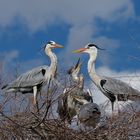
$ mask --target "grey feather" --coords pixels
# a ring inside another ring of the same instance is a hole
[[[4,90],[5,90],[5,91],[10,89],[13,88],[16,90],[16,89],[19,90],[19,88],[22,88],[26,90],[26,88],[29,88],[40,84],[46,81],[45,76],[44,78],[44,73],[42,73],[42,69],[43,70],[47,72],[48,68],[48,66],[44,65],[45,66],[40,66],[29,71],[25,73],[20,76],[15,80],[12,82],[7,86],[6,86]]]
[[[60,95],[58,99],[58,103],[57,112],[59,115],[60,119],[65,121],[66,120],[70,125],[71,123],[72,118],[76,115],[75,104],[76,104],[74,100],[71,96],[68,95],[70,94],[64,93]]]
[[[79,110],[81,106],[82,105],[84,104],[83,101],[89,102],[93,102],[92,97],[89,92],[83,89],[84,87],[84,79],[83,75],[79,75],[79,73],[81,65],[80,59],[78,59],[78,61],[76,65],[70,69],[68,73],[70,74],[73,80],[74,83],[75,84],[69,87],[64,89],[63,94],[60,95],[58,99],[58,106],[57,110],[58,114],[62,120],[67,120],[70,124],[72,119],[75,115],[76,115]]]
[[[70,87],[72,88],[67,88],[66,92],[60,95],[58,99],[58,103],[57,112],[59,115],[60,119],[65,120],[67,120],[70,124],[72,119],[75,115],[76,115],[80,108],[83,104],[83,103],[76,100],[76,96],[77,97],[81,99],[87,100],[87,101],[92,103],[93,102],[92,97],[88,94],[89,93],[82,90],[84,89],[80,89],[79,86],[79,85],[75,86]]]
[[[107,77],[102,78],[105,80],[106,80],[104,84],[103,83],[102,87],[105,91],[105,92],[109,93],[113,95],[117,95],[118,99],[120,98],[118,97],[122,97],[122,101],[123,100],[124,100],[123,98],[127,98],[131,100],[135,100],[140,99],[140,92],[137,90],[133,88],[126,83],[119,80]]]
[[[99,123],[101,115],[100,109],[98,105],[94,103],[90,103],[86,104],[82,106],[81,107],[78,115],[78,119],[80,122],[81,123],[82,123],[86,126],[91,126],[95,128],[98,123]]]
[[[58,101],[57,113],[58,113],[61,120],[66,120],[70,125],[71,123],[72,118],[76,115],[76,109],[75,109],[77,101],[74,99],[72,95],[75,93],[76,93],[74,89],[75,88],[67,88],[66,92],[65,92],[59,96]]]

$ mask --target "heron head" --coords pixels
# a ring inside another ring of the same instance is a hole
[[[63,48],[63,46],[58,44],[53,41],[51,41],[47,42],[48,43],[44,46],[44,50],[46,50],[47,48],[51,48],[49,49],[54,48]]]
[[[100,116],[101,113],[99,109],[100,108],[94,107],[92,109],[92,113],[95,114],[99,114]]]
[[[71,67],[68,71],[68,74],[71,74],[69,75],[73,74],[78,75],[79,72],[81,67],[82,63],[80,59],[81,58],[79,58],[75,66]]]
[[[96,53],[97,55],[97,51],[100,50],[106,50],[101,48],[100,48],[96,45],[92,43],[87,44],[84,48],[77,49],[79,50],[75,50],[72,52],[77,53],[82,53],[83,52],[91,54],[95,54]]]

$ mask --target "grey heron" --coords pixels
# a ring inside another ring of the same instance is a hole
[[[90,58],[89,59],[87,68],[88,70],[89,75],[94,84],[95,84],[104,95],[110,99],[112,107],[112,112],[114,109],[114,103],[116,100],[121,101],[126,101],[127,99],[132,100],[140,100],[140,92],[137,90],[133,88],[126,83],[120,80],[115,79],[110,77],[100,76],[96,73],[95,66],[95,62],[97,57],[98,51],[99,50],[104,50],[100,48],[96,45],[91,43],[85,46],[85,48],[81,48],[77,50],[74,51],[74,53],[80,53],[84,52],[89,54]]]
[[[91,92],[88,90],[84,90],[83,88],[84,86],[83,75],[78,75],[80,70],[81,64],[80,59],[79,59],[76,65],[68,70],[68,74],[71,74],[73,81],[77,84],[71,87],[65,88],[63,92],[58,98],[58,105],[57,112],[61,120],[65,120],[69,122],[67,123],[71,123],[72,118],[76,115],[81,105],[91,102],[93,102]]]
[[[86,104],[85,104],[82,106],[81,107],[78,114],[78,121],[82,124],[84,124],[84,126],[92,127],[95,128],[100,121],[101,113],[99,106],[95,103],[88,103]]]
[[[57,58],[55,54],[52,51],[53,48],[60,48],[64,47],[60,45],[55,43],[54,41],[50,41],[44,46],[44,50],[46,54],[47,55],[48,55],[51,61],[50,67],[45,65],[37,67],[21,75],[16,79],[7,85],[2,87],[3,92],[7,93],[12,92],[21,92],[22,94],[29,93],[33,93],[34,97],[34,104],[38,103],[37,102],[37,95],[38,91],[40,91],[42,86],[46,83],[48,82],[55,77],[56,72],[57,68]]]

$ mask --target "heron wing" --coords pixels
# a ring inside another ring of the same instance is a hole
[[[101,80],[101,85],[103,89],[107,92],[112,94],[113,95],[118,95],[122,96],[123,99],[123,95],[130,96],[140,96],[140,92],[137,90],[133,88],[126,83],[116,79],[106,77],[105,76],[103,80]]]
[[[31,87],[39,84],[43,82],[44,82],[45,78],[44,74],[45,76],[45,74],[48,70],[48,66],[40,66],[38,67],[33,69],[25,73],[20,76],[15,80],[9,84],[9,87],[15,88],[22,87]]]

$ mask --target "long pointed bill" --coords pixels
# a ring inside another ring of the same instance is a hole
[[[58,44],[54,44],[53,47],[56,48],[63,48],[63,46]]]
[[[82,64],[82,62],[80,62],[80,58],[79,57],[77,64],[75,65],[75,69],[80,69],[80,68]]]
[[[81,48],[77,50],[72,51],[74,52],[72,53],[80,53],[84,52],[87,48]]]

